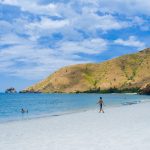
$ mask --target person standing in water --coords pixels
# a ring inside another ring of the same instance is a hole
[[[99,113],[103,112],[104,113],[103,107],[104,103],[103,99],[102,98],[101,96],[97,104],[101,105],[100,106],[100,109]]]

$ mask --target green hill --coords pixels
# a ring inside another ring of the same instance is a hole
[[[45,93],[62,92],[66,93],[89,92],[136,92],[142,87],[150,83],[150,48],[148,48],[144,50],[134,54],[125,55],[102,63],[91,64],[82,64],[65,67],[59,70],[40,82],[22,91],[23,92],[41,92]]]

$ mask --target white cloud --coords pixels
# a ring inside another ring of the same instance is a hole
[[[18,0],[0,0],[0,3],[13,5],[18,5]]]
[[[119,21],[115,19],[116,18],[111,15],[106,15],[104,16],[98,16],[97,19],[98,22],[97,23],[95,26],[97,28],[101,29],[105,31],[110,30],[116,30],[126,28],[130,26],[128,22],[123,21]]]
[[[131,26],[129,22],[123,21],[119,21],[118,19],[111,15],[99,15],[95,12],[99,10],[99,8],[98,1],[89,1],[85,2],[84,0],[83,1],[85,4],[78,10],[82,10],[79,14],[72,5],[73,1],[66,4],[60,3],[53,4],[58,8],[53,12],[55,13],[63,19],[59,20],[54,20],[49,17],[53,14],[45,12],[45,16],[40,16],[41,20],[37,19],[30,20],[29,21],[27,16],[22,16],[14,21],[11,25],[16,33],[23,33],[23,32],[29,35],[31,40],[36,40],[42,36],[49,36],[54,33],[57,32],[61,33],[66,40],[73,40],[78,39],[82,40],[83,39],[82,35],[76,30],[81,30],[86,33],[90,35],[91,39],[93,36],[95,39],[96,30],[100,30],[105,33],[109,30],[116,30],[126,28],[130,26]],[[17,5],[29,7],[33,4],[38,5],[38,7],[47,7],[47,5],[40,5],[34,2],[33,0],[30,5],[30,6],[26,5],[24,5],[19,1],[15,0],[18,2],[14,3],[14,4],[18,3]],[[7,2],[13,5],[13,3],[14,2],[8,1]],[[86,3],[88,3],[91,2],[90,5],[86,5]],[[83,2],[78,3],[82,6],[82,3]],[[26,1],[29,2],[28,0]],[[52,3],[48,4],[49,5]]]
[[[150,1],[148,0],[101,0],[101,7],[102,11],[112,13],[120,13],[128,15],[133,15],[137,14],[150,15]]]
[[[148,19],[144,19],[144,18],[138,16],[134,16],[133,18],[132,16],[132,26],[134,26],[139,27],[141,31],[148,31],[150,28],[149,24],[149,20]]]
[[[69,25],[69,21],[67,20],[52,20],[49,18],[43,17],[42,16],[41,21],[37,22],[33,22],[28,24],[28,25],[25,26],[30,29],[31,29],[35,30],[33,29],[39,28],[37,29],[52,30],[62,28],[62,27],[67,26]]]
[[[127,28],[132,26],[142,26],[143,30],[146,29],[145,20],[137,15],[138,13],[143,14],[149,14],[150,10],[149,3],[148,1],[144,0],[144,2],[139,0],[125,0],[127,1],[119,0],[80,0],[68,1],[64,3],[57,2],[59,3],[40,4],[35,0],[0,0],[0,4],[7,4],[20,7],[21,11],[25,11],[17,18],[16,18],[10,23],[6,21],[1,21],[0,24],[1,31],[3,34],[0,38],[1,45],[8,44],[13,45],[12,47],[8,47],[4,49],[0,50],[0,72],[4,72],[8,73],[12,75],[33,79],[42,78],[52,72],[66,65],[82,63],[92,61],[88,56],[88,60],[86,55],[94,56],[99,54],[107,49],[108,44],[107,40],[100,37],[102,34],[106,33],[111,30],[119,30]],[[135,47],[135,48],[142,49],[146,45],[140,41],[135,36],[131,36],[126,40],[120,38],[114,41],[114,43],[119,45]],[[53,36],[53,33],[58,33],[62,35],[63,39],[53,42],[53,40],[49,42],[54,44],[54,48],[50,48],[44,45],[39,45],[38,39],[44,37],[49,37]],[[125,14],[130,16],[128,21],[119,19],[119,17],[114,15],[113,12]],[[26,34],[27,37],[21,38],[21,34]],[[28,18],[29,17],[25,12],[29,12],[32,17]],[[79,53],[85,54],[83,56],[79,55]],[[137,14],[134,17],[129,15]],[[57,18],[52,20],[52,16]],[[38,19],[34,17],[38,15]],[[97,30],[101,33],[97,34]]]
[[[65,54],[55,53],[50,49],[35,49],[34,47],[30,47],[25,45],[21,46],[16,46],[3,51],[4,52],[0,52],[0,72],[2,73],[6,73],[10,75],[17,76],[28,79],[40,79],[49,75],[49,74],[62,67],[65,66],[73,64],[84,63],[89,61],[73,58],[73,55],[68,56],[70,55],[65,56]]]
[[[0,21],[0,34],[7,33],[9,33],[12,29],[12,25],[8,22],[1,20]]]
[[[64,4],[59,1],[54,3],[50,2],[46,4],[38,3],[40,1],[36,0],[0,0],[0,3],[12,5],[20,7],[23,11],[27,11],[38,14],[45,14],[58,15],[59,17],[60,7],[66,7],[61,9],[64,9],[68,7],[68,5],[76,4],[89,7],[92,7],[96,9],[98,8],[100,10],[98,11],[109,12],[110,14],[115,13],[120,13],[129,15],[142,14],[146,15],[150,15],[150,1],[146,0],[106,0],[82,0],[66,1],[65,4]]]
[[[84,63],[90,62],[90,60],[80,56],[76,53],[93,54],[97,54],[101,52],[107,48],[107,43],[105,40],[101,39],[94,39],[86,40],[78,42],[65,42],[59,43],[57,44],[57,48],[53,49],[49,48],[39,48],[37,43],[33,41],[29,41],[28,39],[21,38],[15,35],[6,35],[6,38],[5,36],[1,37],[1,41],[4,43],[14,44],[14,46],[10,47],[7,48],[0,51],[0,72],[5,73],[9,73],[9,75],[18,76],[23,78],[32,79],[40,79],[48,75],[54,71],[64,66],[75,64]],[[8,42],[7,38],[12,40]]]
[[[91,10],[99,9],[99,11],[104,11],[111,13],[121,13],[129,15],[142,14],[146,15],[150,15],[150,1],[146,0],[124,0],[126,1],[120,0],[79,0],[69,1],[64,4],[63,4],[59,2],[51,3],[46,4],[48,5],[43,5],[38,3],[38,0],[3,0],[3,4],[4,3],[12,5],[20,6],[22,10],[27,11],[34,13],[41,14],[45,14],[45,13],[50,15],[51,14],[60,16],[59,15],[59,11],[62,6],[66,8],[69,7],[66,5],[70,5],[69,6],[76,3],[77,4],[82,5],[81,7],[87,6],[89,9],[91,6]]]
[[[83,28],[87,30],[100,29],[106,31],[115,29],[115,30],[124,28],[129,27],[129,23],[124,21],[118,21],[114,16],[110,15],[97,15],[96,12],[101,10],[102,9],[99,1],[97,0],[92,0],[84,1],[86,0],[78,1],[80,0],[73,1],[69,1],[66,3],[50,3],[46,5],[38,4],[37,1],[32,1],[28,0],[24,1],[16,0],[9,1],[11,0],[3,0],[3,3],[19,6],[23,11],[28,11],[32,13],[38,14],[42,14],[48,16],[57,16],[62,17],[65,19],[62,21],[50,21],[50,19],[42,17],[42,21],[30,24],[33,28],[42,27],[43,29],[48,27],[49,25],[56,28],[61,26],[65,24],[69,24],[70,22],[70,27],[73,28]],[[76,2],[80,6],[79,8],[75,6]]]
[[[137,47],[135,48],[141,49],[145,48],[145,43],[144,43],[140,41],[134,36],[130,36],[129,39],[126,40],[120,39],[115,40],[114,43],[119,45],[133,47]]]
[[[31,0],[33,1],[29,0],[0,0],[0,3],[4,4],[8,4],[13,6],[17,6],[21,8],[22,11],[26,11],[36,14],[46,15],[47,14],[51,16],[56,15],[54,16],[59,16],[59,14],[57,12],[57,7],[56,5],[51,3],[47,5],[44,5],[38,4],[36,0]]]
[[[80,41],[74,42],[72,41],[68,42],[70,41],[64,42],[59,44],[59,48],[58,49],[64,53],[69,54],[74,54],[78,53],[91,54],[91,55],[95,54],[99,54],[107,49],[107,41],[106,41],[103,39],[98,38],[96,39],[92,39]]]
[[[2,36],[0,36],[0,43],[2,44],[6,44],[19,45],[27,41],[23,38],[21,38],[17,36],[14,34],[6,34]]]
[[[116,30],[126,28],[130,26],[131,26],[128,22],[124,21],[120,21],[112,15],[104,14],[99,15],[98,16],[97,11],[99,11],[102,9],[98,6],[100,5],[94,5],[86,6],[88,5],[83,5],[80,11],[81,11],[80,13],[76,12],[77,11],[73,9],[71,4],[65,5],[61,4],[63,5],[60,5],[59,13],[63,16],[65,16],[70,22],[70,27],[75,28],[86,30],[88,32],[92,32],[98,29],[103,30],[101,31]]]

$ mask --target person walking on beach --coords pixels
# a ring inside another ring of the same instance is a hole
[[[104,103],[103,99],[102,98],[101,96],[97,104],[101,105],[100,106],[100,108],[99,113],[103,112],[104,113],[103,107]]]

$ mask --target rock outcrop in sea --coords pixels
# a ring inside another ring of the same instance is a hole
[[[17,93],[16,89],[12,87],[7,89],[6,88],[5,93]]]

